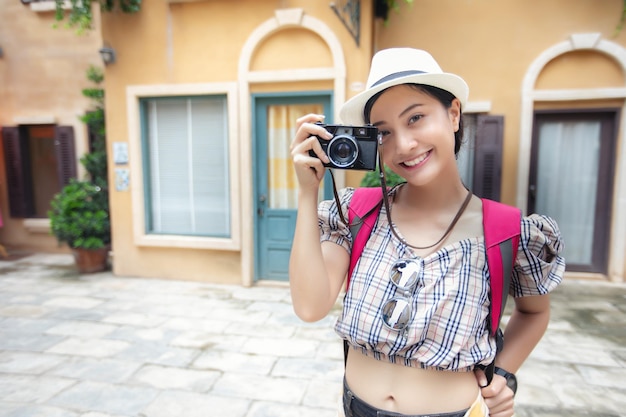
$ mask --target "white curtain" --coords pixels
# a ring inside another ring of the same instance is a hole
[[[148,192],[149,216],[147,228],[150,233],[226,237],[230,235],[230,220],[229,166],[226,101],[224,96],[208,97],[155,99],[146,100],[147,142],[149,174]]]
[[[310,113],[323,114],[323,106],[319,104],[302,104],[300,105],[276,105],[268,106],[268,130],[267,134],[268,146],[268,178],[269,196],[268,207],[275,209],[295,209],[297,205],[297,181],[291,160],[290,145],[296,132],[296,119]]]
[[[593,239],[600,144],[600,122],[570,121],[566,122],[547,122],[541,125],[539,135],[536,208],[537,213],[549,215],[558,222],[565,242],[564,257],[577,263],[584,264],[591,263]]]

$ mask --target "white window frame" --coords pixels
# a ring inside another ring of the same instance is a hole
[[[224,250],[241,250],[241,239],[240,235],[241,225],[239,186],[240,180],[238,157],[239,155],[237,109],[237,83],[211,83],[206,84],[135,85],[127,87],[126,92],[129,142],[129,165],[131,176],[131,187],[133,230],[134,243],[139,246],[158,247],[169,247]],[[143,174],[142,135],[140,117],[140,100],[144,98],[179,96],[211,96],[213,95],[226,95],[228,130],[229,171],[231,220],[231,235],[227,238],[175,235],[146,234],[145,225],[145,213],[146,203],[144,199],[144,192],[145,182]]]

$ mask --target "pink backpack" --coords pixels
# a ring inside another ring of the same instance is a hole
[[[490,333],[497,338],[498,352],[502,347],[502,333],[499,329],[500,321],[505,308],[512,271],[517,252],[521,230],[521,213],[519,209],[486,199],[481,199],[483,207],[483,226],[488,268],[490,273]],[[350,203],[348,212],[349,224],[353,241],[346,287],[348,288],[353,271],[367,242],[378,217],[382,204],[382,189],[378,187],[365,187],[356,189]],[[485,369],[489,383],[493,375],[494,362]]]

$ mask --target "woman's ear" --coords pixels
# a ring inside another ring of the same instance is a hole
[[[451,103],[451,105],[448,110],[449,117],[454,129],[454,133],[458,131],[460,127],[461,108],[461,104],[459,99],[455,98]]]

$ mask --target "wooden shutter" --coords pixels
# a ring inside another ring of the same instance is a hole
[[[503,130],[504,116],[482,115],[477,116],[476,140],[474,161],[473,184],[473,191],[477,196],[497,201],[500,201],[503,145]]]
[[[10,216],[16,218],[22,218],[29,217],[34,215],[34,205],[30,167],[30,161],[28,149],[28,142],[26,136],[21,134],[19,127],[2,127],[2,133],[6,172]]]
[[[75,148],[74,139],[74,132],[72,126],[57,126],[55,129],[55,135],[54,139],[57,162],[57,168],[58,178],[60,189],[69,183],[70,178],[76,178],[77,173]]]

